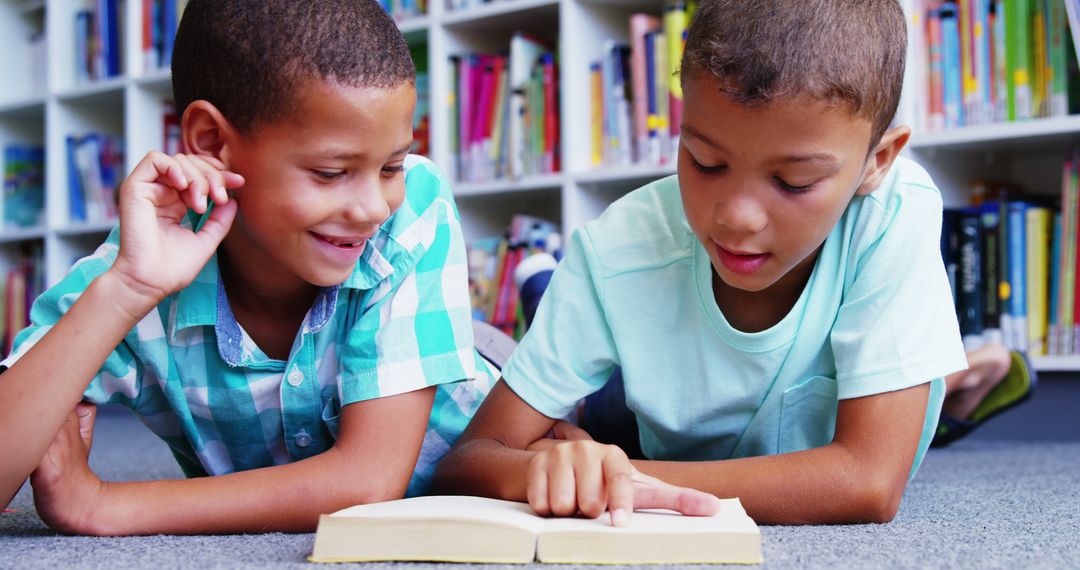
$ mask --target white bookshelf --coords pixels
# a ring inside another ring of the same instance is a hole
[[[410,45],[426,45],[429,60],[431,158],[448,173],[453,162],[449,138],[449,56],[468,52],[505,50],[514,31],[523,31],[559,48],[562,173],[520,179],[454,185],[467,239],[503,233],[513,213],[524,212],[559,221],[566,236],[600,214],[607,205],[639,185],[675,173],[674,165],[595,168],[590,163],[590,110],[588,65],[601,57],[603,41],[613,38],[628,40],[628,16],[638,11],[661,15],[662,0],[498,0],[469,10],[447,11],[442,0],[430,0],[430,13],[398,23]],[[0,0],[0,78],[0,145],[10,141],[42,143],[46,146],[46,220],[43,227],[0,234],[0,270],[15,260],[23,243],[42,242],[45,250],[47,282],[54,283],[62,277],[72,260],[89,252],[102,239],[112,224],[72,224],[68,219],[64,136],[92,129],[124,135],[127,170],[148,151],[160,147],[162,104],[172,96],[168,71],[143,72],[140,28],[142,2],[128,0],[125,4],[125,76],[100,82],[76,84],[74,72],[74,13],[81,4],[71,0]],[[968,181],[975,178],[1002,178],[1024,180],[1028,186],[1054,195],[1060,191],[1060,165],[1067,148],[1080,143],[1080,117],[985,126],[933,133],[918,130],[921,54],[912,53],[899,120],[915,129],[908,152],[928,168],[944,191],[948,205],[963,204]],[[27,32],[41,18],[48,29],[46,70],[32,67]],[[1036,358],[1038,369],[1080,371],[1080,357]]]

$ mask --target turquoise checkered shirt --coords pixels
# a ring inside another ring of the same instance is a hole
[[[412,496],[428,490],[435,464],[456,440],[493,383],[494,373],[473,348],[466,254],[459,218],[447,183],[429,160],[410,155],[405,162],[406,190],[403,204],[370,241],[351,276],[342,285],[322,289],[306,316],[286,362],[270,358],[259,349],[233,317],[221,280],[216,256],[209,261],[191,285],[168,298],[141,320],[109,357],[84,393],[85,400],[99,404],[120,404],[133,410],[147,426],[166,442],[187,476],[216,475],[297,461],[329,450],[336,437],[341,406],[438,385],[422,450],[408,490]],[[90,284],[113,264],[120,247],[116,229],[93,254],[77,262],[66,277],[36,300],[31,311],[32,325],[18,334],[13,353],[0,364],[7,368],[48,332]]]

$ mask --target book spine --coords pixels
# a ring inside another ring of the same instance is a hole
[[[1027,288],[1026,269],[1027,265],[1026,244],[1026,213],[1027,205],[1022,202],[1009,202],[1008,227],[1009,268],[1011,291],[1009,302],[1012,325],[1010,350],[1026,350],[1028,345],[1027,334]]]
[[[1047,37],[1048,67],[1049,116],[1064,116],[1068,114],[1067,59],[1068,27],[1064,4],[1071,0],[1045,0],[1048,17],[1048,33]]]
[[[1032,102],[1029,38],[1030,12],[1027,0],[1013,0],[1006,4],[1006,52],[1009,87],[1008,112],[1008,120],[1013,121],[1030,119]]]
[[[1027,277],[1028,353],[1034,355],[1046,355],[1047,325],[1047,289],[1049,246],[1049,210],[1041,207],[1031,207],[1026,212],[1026,223]]]
[[[634,161],[638,162],[646,159],[648,150],[648,100],[649,96],[646,45],[645,35],[657,27],[658,19],[648,14],[638,13],[630,16],[629,21],[629,29],[631,46],[630,67],[632,100],[633,128],[635,144]]]
[[[983,245],[981,258],[983,283],[981,296],[984,302],[984,336],[988,342],[996,341],[1000,343],[1001,331],[1001,321],[1000,302],[998,290],[1001,278],[999,265],[1000,255],[1000,223],[999,206],[997,202],[987,202],[980,207],[980,216]]]
[[[1048,319],[1047,354],[1054,355],[1060,354],[1060,332],[1059,307],[1061,268],[1060,260],[1061,254],[1061,231],[1062,217],[1060,212],[1055,212],[1053,218],[1050,258],[1049,265]]]
[[[958,292],[957,301],[959,312],[960,331],[966,347],[971,348],[980,343],[983,330],[983,312],[981,290],[981,223],[976,210],[965,210],[960,216],[959,237],[959,251]]]
[[[961,127],[964,123],[963,111],[962,74],[960,67],[960,34],[955,3],[945,2],[940,11],[942,32],[943,94],[946,128]]]
[[[929,64],[927,81],[929,93],[929,99],[927,124],[930,130],[941,130],[945,124],[945,116],[943,86],[942,22],[939,9],[930,9],[927,13],[927,36]]]
[[[604,160],[605,123],[604,96],[604,86],[602,66],[601,62],[592,62],[589,67],[590,93],[590,131],[591,135],[590,144],[590,164],[595,167],[603,164]]]
[[[686,1],[680,0],[667,0],[664,9],[664,30],[668,43],[668,68],[667,77],[669,81],[669,123],[670,145],[673,155],[677,155],[679,144],[683,104],[683,93],[680,79],[677,75],[680,69],[688,25]]]

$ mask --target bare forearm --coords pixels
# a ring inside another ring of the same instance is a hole
[[[441,461],[434,480],[434,489],[436,493],[477,495],[517,501],[527,501],[527,478],[528,468],[534,452],[512,448],[495,440],[485,439],[476,439],[464,443],[457,447]]]
[[[903,492],[907,472],[889,474],[879,467],[860,461],[844,447],[832,444],[820,448],[794,453],[709,462],[633,461],[640,471],[677,485],[695,488],[723,497],[738,497],[751,517],[762,524],[830,524],[872,522],[886,522],[893,517]]]
[[[107,272],[94,281],[59,322],[9,370],[0,377],[0,456],[5,458],[0,467],[0,498],[6,504],[41,460],[63,422],[81,399],[88,384],[111,352],[131,329],[153,306],[152,302],[134,296],[112,272]]]
[[[320,455],[300,462],[219,476],[182,480],[170,480],[129,483],[106,483],[99,502],[100,510],[92,516],[85,533],[100,535],[203,534],[276,532],[310,532],[315,529],[319,516],[356,504],[378,502],[403,497],[408,479],[386,471],[365,470],[354,463],[346,461],[343,454],[332,449]]]

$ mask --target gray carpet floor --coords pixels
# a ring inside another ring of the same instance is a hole
[[[910,483],[898,517],[887,525],[762,527],[765,567],[780,568],[894,567],[901,568],[1080,568],[1080,432],[1073,437],[1042,440],[972,437],[945,449],[931,450],[917,478]],[[110,538],[60,536],[43,525],[34,510],[31,491],[27,485],[10,505],[15,512],[0,515],[0,568],[190,568],[195,569],[261,567],[317,568],[305,560],[313,544],[313,535],[203,536],[170,536]],[[90,465],[108,481],[180,477],[180,472],[164,445],[124,410],[108,410],[101,412]],[[1069,416],[1062,421],[1077,428],[1077,398],[1066,399]],[[370,564],[380,570],[437,566],[428,564]],[[441,565],[448,570],[462,565]]]

